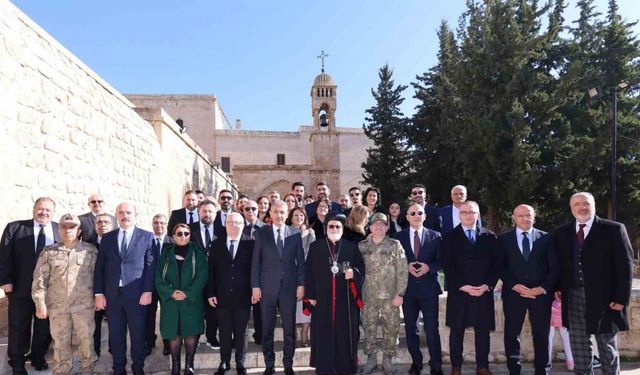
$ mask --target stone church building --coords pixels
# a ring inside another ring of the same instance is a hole
[[[237,185],[239,191],[254,198],[275,189],[282,194],[290,191],[291,183],[301,180],[307,187],[307,191],[312,192],[317,182],[326,181],[331,189],[331,198],[336,200],[339,193],[346,193],[351,186],[362,186],[362,172],[361,163],[366,160],[368,147],[373,143],[366,137],[361,127],[338,127],[336,123],[337,97],[337,85],[331,76],[323,71],[315,78],[310,89],[312,125],[302,125],[296,132],[280,131],[260,131],[242,130],[239,119],[232,127],[215,96],[201,95],[125,95],[132,102],[139,107],[162,107],[203,149],[213,161],[219,162],[222,168]]]

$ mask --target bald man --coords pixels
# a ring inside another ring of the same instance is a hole
[[[529,205],[521,204],[514,209],[512,218],[516,228],[500,235],[499,240],[503,249],[504,265],[500,277],[503,281],[502,299],[505,318],[504,341],[508,369],[510,374],[520,374],[521,369],[520,358],[520,344],[519,339],[525,315],[528,310],[533,336],[535,375],[547,374],[549,367],[548,337],[550,326],[552,293],[558,274],[558,266],[554,241],[549,234],[534,227],[535,219],[535,210]]]

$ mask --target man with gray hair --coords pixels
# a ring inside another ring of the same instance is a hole
[[[555,230],[555,235],[560,267],[559,289],[555,294],[555,299],[562,299],[562,321],[569,331],[575,366],[574,371],[578,374],[593,374],[592,364],[593,354],[590,338],[592,333],[595,337],[604,374],[618,374],[620,370],[617,342],[617,332],[629,330],[628,310],[633,274],[633,251],[625,226],[621,223],[600,218],[596,214],[595,200],[592,194],[587,192],[580,192],[572,195],[569,202],[571,211],[575,219]]]

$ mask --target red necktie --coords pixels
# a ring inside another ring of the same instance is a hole
[[[585,236],[584,231],[584,227],[587,225],[585,224],[579,224],[579,229],[577,233],[577,240],[580,247],[581,249],[582,247],[584,242]]]
[[[415,231],[414,232],[414,237],[413,241],[414,243],[413,247],[415,259],[417,260],[419,255],[421,245],[419,235],[417,230]]]

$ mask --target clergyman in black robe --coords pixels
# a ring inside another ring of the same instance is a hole
[[[356,244],[341,238],[346,218],[340,213],[327,220],[327,237],[311,243],[306,263],[305,298],[313,312],[311,316],[311,351],[310,366],[315,368],[317,374],[354,374],[358,372],[357,348],[359,337],[359,311],[363,306],[360,298],[362,285],[365,275],[365,268],[362,256]]]

